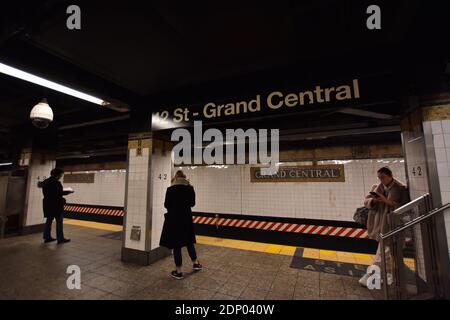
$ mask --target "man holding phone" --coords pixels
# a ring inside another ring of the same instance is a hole
[[[408,198],[406,186],[400,182],[394,179],[392,171],[387,167],[378,169],[377,174],[380,184],[373,186],[371,192],[366,197],[363,205],[369,209],[367,224],[367,231],[370,238],[379,242],[380,238],[379,237],[380,233],[385,233],[389,230],[388,219],[388,214],[396,209],[406,203]],[[375,265],[381,266],[381,249],[379,244],[373,263]],[[367,285],[368,273],[360,279],[360,283],[365,286]],[[390,259],[388,255],[386,259]]]

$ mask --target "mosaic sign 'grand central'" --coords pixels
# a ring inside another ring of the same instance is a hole
[[[260,167],[250,167],[251,178],[251,182],[345,182],[345,174],[343,165],[317,165],[315,166],[306,166],[284,167],[280,166],[277,173],[273,175],[262,175],[261,172]]]

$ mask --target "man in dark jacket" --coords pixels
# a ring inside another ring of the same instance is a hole
[[[51,176],[45,180],[41,185],[44,197],[43,202],[43,206],[44,216],[46,219],[45,227],[43,236],[45,244],[46,243],[58,240],[58,244],[70,242],[70,239],[64,238],[63,229],[63,214],[65,202],[63,196],[72,193],[71,191],[63,191],[63,187],[60,181],[64,173],[62,169],[56,168],[51,171]],[[56,225],[57,239],[51,238],[51,227],[54,218],[56,221]]]

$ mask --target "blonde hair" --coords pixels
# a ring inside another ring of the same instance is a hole
[[[172,181],[173,181],[179,178],[183,178],[186,179],[186,176],[182,170],[178,170],[178,172],[177,170],[173,178],[172,177]]]

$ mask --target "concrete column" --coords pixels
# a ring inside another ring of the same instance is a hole
[[[25,204],[25,212],[22,233],[38,232],[43,230],[44,219],[42,203],[43,196],[42,193],[42,189],[38,187],[38,182],[42,181],[50,176],[50,171],[55,167],[56,161],[54,156],[48,152],[35,152],[37,151],[29,153],[25,152],[25,156],[29,155],[29,159],[25,160],[29,162],[28,167],[27,188]]]
[[[174,168],[172,163],[171,152],[172,148],[171,144],[166,141],[153,138],[152,143],[153,150],[152,155],[152,175],[151,184],[152,208],[151,249],[153,250],[159,248],[159,242],[164,221],[164,215],[167,211],[164,206],[165,195],[166,189],[170,186]]]
[[[27,178],[25,200],[23,221],[22,222],[22,233],[24,234],[43,231],[45,219],[43,213],[42,201],[43,197],[42,193],[42,189],[38,187],[38,182],[42,181],[50,176],[50,171],[56,166],[56,156],[55,152],[56,146],[56,133],[50,129],[40,130],[42,129],[34,129],[30,132],[32,137],[22,150],[18,165],[27,169]]]
[[[430,187],[433,197],[433,205],[437,207],[450,203],[450,104],[430,106],[423,108],[424,128],[426,138],[427,154],[432,164],[429,171],[433,173],[432,181]],[[442,257],[441,263],[447,267],[447,274],[450,269],[450,264],[446,258],[450,257],[449,242],[450,244],[450,210],[447,210],[444,214],[436,219],[437,228],[440,232],[438,240],[439,248],[439,252]],[[450,275],[447,280],[447,298],[450,298]]]
[[[122,257],[122,261],[146,265],[170,254],[170,250],[158,246],[163,223],[165,210],[163,206],[166,188],[169,186],[172,173],[171,154],[169,145],[151,134],[150,130],[151,112],[145,109],[136,109],[131,114],[131,131],[129,137],[127,161],[127,171],[125,197],[124,223]]]
[[[164,220],[165,209],[164,204],[165,192],[170,183],[172,173],[171,154],[165,142],[154,138],[148,133],[134,134],[130,136],[128,147],[128,160],[125,197],[124,234],[122,253],[122,261],[146,265],[170,254],[169,250],[159,247],[159,241]]]
[[[427,192],[431,194],[433,206],[438,207],[450,202],[450,104],[436,104],[428,103],[425,107],[421,101],[422,106],[402,120],[402,135],[406,164],[407,175],[411,198],[413,199],[422,195]],[[448,274],[450,267],[450,253],[448,243],[450,239],[450,211],[436,217],[434,225],[437,240],[434,246],[438,258],[439,278],[443,285],[444,290],[443,294],[448,298],[450,293],[450,278]],[[419,264],[418,269],[419,276],[426,281],[425,265]],[[419,247],[418,253],[421,257],[420,261],[426,261],[425,257],[429,254]],[[421,234],[416,234],[416,239],[421,240]]]

